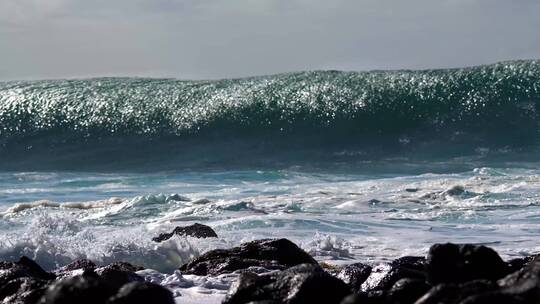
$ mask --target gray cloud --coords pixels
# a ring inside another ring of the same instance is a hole
[[[340,69],[351,70],[450,67],[489,63],[502,60],[526,58],[540,58],[540,2],[531,0],[411,0],[407,1],[372,0],[95,0],[1,0],[0,5],[0,80],[124,75],[129,76],[158,76],[189,78],[220,78],[316,69]]]

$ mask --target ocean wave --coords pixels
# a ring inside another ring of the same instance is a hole
[[[334,128],[343,125],[368,132],[391,131],[427,126],[438,128],[459,124],[478,124],[486,119],[502,122],[521,124],[520,117],[537,125],[537,109],[540,96],[540,61],[518,61],[471,68],[443,70],[409,71],[338,72],[334,71],[308,72],[242,79],[211,81],[185,81],[165,79],[109,78],[82,80],[67,80],[0,83],[0,130],[3,142],[44,134],[53,133],[61,140],[128,135],[160,136],[223,132],[223,128],[234,131],[235,135],[266,130],[288,133],[305,128]]]
[[[54,208],[75,209],[86,210],[90,209],[103,208],[109,206],[122,204],[123,200],[119,198],[112,198],[105,200],[94,201],[88,202],[68,202],[64,203],[54,202],[46,200],[41,200],[33,202],[27,203],[18,203],[4,211],[0,213],[0,217],[15,214],[27,210],[37,208]]]

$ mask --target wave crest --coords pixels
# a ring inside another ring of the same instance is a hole
[[[242,142],[280,142],[283,147],[296,143],[300,146],[372,146],[381,142],[405,146],[432,141],[475,143],[496,142],[501,145],[519,146],[539,143],[540,61],[513,61],[478,67],[446,70],[348,72],[327,71],[305,72],[262,77],[208,81],[186,81],[165,79],[111,78],[0,83],[0,153],[16,155],[39,147],[41,151],[75,143],[91,142],[93,146],[122,146],[141,141],[161,142],[165,150],[172,142],[181,145],[182,149],[218,140],[231,139]],[[83,148],[77,147],[68,152],[80,152]]]

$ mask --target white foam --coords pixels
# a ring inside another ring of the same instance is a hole
[[[87,225],[74,218],[53,216],[46,214],[34,217],[30,224],[16,233],[5,233],[0,240],[0,260],[11,260],[23,255],[29,256],[47,269],[53,269],[64,265],[76,259],[89,259],[99,264],[106,264],[116,261],[125,261],[166,272],[173,270],[200,254],[196,241],[183,238],[176,238],[160,243],[155,243],[151,239],[154,235],[143,226],[127,226],[121,227]]]
[[[320,259],[348,259],[352,258],[350,252],[351,244],[345,240],[336,236],[332,235],[324,234],[317,232],[311,241],[304,243],[302,246],[308,253]]]
[[[111,199],[86,202],[70,202],[62,203],[54,202],[46,200],[41,200],[29,203],[18,203],[4,211],[0,213],[1,216],[5,216],[21,212],[30,209],[42,207],[43,208],[54,208],[75,209],[88,210],[86,209],[103,208],[108,206],[117,205],[123,203],[123,200],[119,198],[109,198]]]
[[[201,278],[172,273],[182,264],[202,253],[215,248],[229,248],[243,242],[270,237],[287,237],[321,261],[329,260],[336,264],[358,261],[375,264],[406,255],[425,255],[430,245],[439,242],[457,242],[488,243],[506,257],[520,256],[538,251],[537,233],[540,226],[537,220],[540,215],[540,171],[482,169],[456,174],[430,174],[369,179],[323,175],[299,174],[273,181],[224,183],[213,188],[205,183],[185,197],[174,193],[179,189],[172,189],[164,194],[130,196],[126,198],[64,203],[52,201],[40,201],[15,205],[4,211],[0,223],[3,233],[0,237],[0,259],[16,259],[24,253],[50,269],[79,258],[88,258],[102,264],[123,260],[161,271],[154,278],[178,293],[178,302],[220,302],[229,283],[229,278]],[[198,221],[211,226],[219,235],[218,239],[199,239],[176,237],[159,244],[150,240],[157,235]]]
[[[136,272],[148,281],[154,283],[162,285],[172,291],[176,299],[177,303],[221,303],[232,283],[238,278],[239,274],[226,274],[215,276],[206,276],[182,275],[178,270],[171,274],[164,274],[151,269]]]

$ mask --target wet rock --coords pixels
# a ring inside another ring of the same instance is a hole
[[[535,258],[540,257],[540,253],[539,255],[525,256],[527,257],[520,258],[516,258],[509,261],[507,263],[509,269],[509,273],[512,273],[522,269],[522,268],[526,266],[535,259]]]
[[[0,263],[0,286],[4,285],[8,282],[15,279],[20,278],[27,277],[46,281],[55,279],[56,277],[54,274],[47,272],[40,267],[37,263],[23,255],[18,262],[4,262]]]
[[[510,269],[495,251],[490,248],[483,246],[478,246],[469,244],[459,245],[448,243],[446,244],[436,244],[431,247],[429,251],[426,265],[428,282],[433,285],[444,283],[460,283],[480,279],[484,279],[494,281],[499,279],[508,274]]]
[[[189,202],[190,200],[190,199],[184,196],[182,196],[178,194],[172,194],[167,197],[168,202],[170,200],[174,201]]]
[[[474,297],[484,294],[488,294],[497,290],[497,285],[493,282],[485,280],[477,280],[459,284],[454,284],[450,283],[446,284],[440,284],[432,288],[414,304],[441,304],[439,303],[452,304],[462,303],[465,301],[469,301]]]
[[[412,304],[426,293],[431,288],[424,280],[404,278],[398,281],[394,284],[390,290],[373,290],[365,292],[359,292],[349,296],[343,300],[341,304],[390,304]]]
[[[522,300],[526,303],[540,303],[540,257],[536,257],[533,261],[529,262],[524,268],[505,277],[497,282],[501,289],[499,294],[510,296],[516,300]]]
[[[80,259],[75,261],[74,261],[67,265],[58,269],[56,272],[58,274],[73,272],[73,271],[80,270],[84,271],[91,270],[95,270],[97,266],[96,265],[95,263],[89,260],[85,259]]]
[[[40,300],[39,304],[71,304],[75,303],[80,304],[94,304],[105,303],[110,297],[114,295],[115,291],[98,276],[92,272],[86,272],[82,275],[62,279],[49,286],[45,294]]]
[[[145,280],[134,272],[140,270],[142,270],[132,265],[127,263],[114,263],[107,266],[95,269],[95,273],[100,277],[100,279],[112,289],[116,290],[126,284],[133,282],[140,282]]]
[[[259,303],[263,302],[268,303],[340,303],[342,299],[350,293],[349,287],[343,282],[324,271],[319,265],[313,264],[302,264],[274,274],[259,276],[255,274],[247,273],[242,274],[239,279],[231,288],[223,303],[227,304],[246,303],[252,302]]]
[[[245,243],[240,246],[229,249],[223,249],[213,250],[206,253],[179,268],[184,274],[206,275],[217,275],[251,267],[263,267],[269,269],[282,269],[304,263],[313,264],[318,264],[311,256],[287,239],[263,239]]]
[[[342,300],[341,304],[386,304],[391,303],[386,292],[378,290],[380,291],[375,291],[355,293],[350,295],[346,297]]]
[[[538,299],[532,302],[524,300],[524,299],[510,295],[496,292],[487,292],[489,293],[484,293],[477,295],[473,295],[468,297],[458,304],[492,304],[496,303],[513,304],[521,304],[540,303]]]
[[[195,201],[191,202],[194,205],[203,205],[211,203],[211,201],[207,199],[203,198],[204,199],[199,199]]]
[[[405,304],[414,303],[426,293],[431,287],[424,281],[426,280],[405,278],[406,279],[401,279],[394,284],[390,290],[388,296],[392,301],[394,303]]]
[[[459,185],[455,185],[444,191],[444,194],[451,196],[458,196],[463,194],[464,192],[465,194],[465,189],[463,186]]]
[[[218,236],[214,230],[211,227],[196,223],[189,226],[181,227],[177,227],[170,233],[163,233],[158,236],[151,239],[156,242],[162,242],[171,238],[175,235],[184,236],[188,236],[198,238],[217,238]]]
[[[41,297],[45,292],[48,282],[48,281],[41,280],[28,277],[21,277],[8,282],[4,285],[0,287],[0,300],[4,303],[32,304],[37,303]]]
[[[377,282],[370,282],[367,287],[373,290],[389,290],[397,282],[402,279],[408,278],[411,279],[425,280],[426,275],[424,270],[425,259],[422,257],[403,257],[395,260],[390,263],[388,272]]]
[[[144,270],[145,268],[140,266],[131,264],[132,263],[124,262],[114,262],[108,265],[107,266],[107,267],[112,268],[119,270],[133,272]]]
[[[396,259],[389,264],[394,267],[407,268],[413,270],[421,271],[425,271],[426,261],[427,260],[423,257],[411,256],[405,256]]]
[[[319,264],[323,270],[335,276],[337,276],[339,273],[341,271],[345,268],[344,267],[332,264],[325,262],[319,262]]]
[[[360,263],[354,263],[356,264],[351,264],[344,267],[341,270],[336,276],[350,286],[352,290],[359,291],[362,284],[364,283],[371,273],[373,267]]]
[[[159,304],[174,304],[175,302],[172,293],[167,289],[159,285],[148,282],[133,282],[125,285],[119,290],[117,294],[110,299],[109,304],[146,304],[150,303]]]

